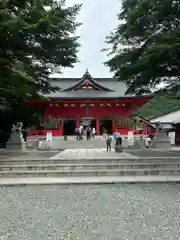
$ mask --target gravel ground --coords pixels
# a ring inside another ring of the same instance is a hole
[[[7,240],[77,240],[101,240],[105,239],[118,240],[180,240],[180,184],[116,184],[114,185],[88,185],[56,186],[33,186],[0,188],[0,239]]]

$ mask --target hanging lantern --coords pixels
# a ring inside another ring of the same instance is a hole
[[[89,104],[90,107],[95,107],[95,104]]]
[[[110,107],[111,107],[113,106],[109,103],[105,106]]]
[[[88,114],[89,112],[89,107],[87,105],[85,108],[85,114]]]
[[[87,105],[85,104],[81,104],[80,107],[85,107]]]

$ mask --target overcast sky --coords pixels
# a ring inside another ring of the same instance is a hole
[[[73,69],[66,69],[60,77],[81,77],[87,68],[93,77],[110,77],[113,75],[109,72],[109,68],[105,67],[103,63],[107,59],[106,54],[100,51],[106,46],[104,42],[106,37],[112,29],[113,30],[117,25],[117,13],[119,12],[120,6],[119,0],[67,0],[67,4],[71,5],[75,3],[83,3],[81,11],[78,17],[78,21],[82,22],[82,26],[78,28],[77,34],[80,35],[81,49],[80,47],[79,57],[80,63],[75,64]]]

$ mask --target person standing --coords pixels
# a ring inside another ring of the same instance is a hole
[[[79,140],[82,140],[83,138],[83,126],[81,124],[79,127]]]
[[[150,136],[150,135],[146,138],[145,139],[145,147],[147,148],[151,148],[152,146],[152,140]]]
[[[103,134],[103,139],[106,140],[107,135],[107,131],[103,126],[102,130]]]
[[[111,151],[112,138],[110,134],[107,134],[106,137],[106,141],[107,151]]]
[[[75,130],[76,136],[76,140],[80,140],[80,136],[79,129],[77,126]]]
[[[113,135],[114,138],[116,142],[115,145],[115,152],[122,152],[122,138],[119,132],[115,132]]]
[[[22,129],[21,131],[24,141],[27,142],[27,135],[28,133],[26,129]]]
[[[86,129],[86,132],[87,140],[90,140],[91,132],[91,127],[89,125]]]
[[[95,139],[96,131],[96,130],[93,126],[92,131],[92,138]]]

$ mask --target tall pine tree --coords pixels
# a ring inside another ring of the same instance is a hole
[[[128,87],[127,93],[140,94],[151,92],[153,90],[161,83],[165,84],[167,89],[170,88],[170,89],[179,87],[180,69],[180,8],[179,1],[175,0],[122,0],[122,9],[118,16],[119,24],[115,30],[107,37],[106,41],[111,47],[110,59],[105,63],[114,74],[117,79],[126,83]]]

